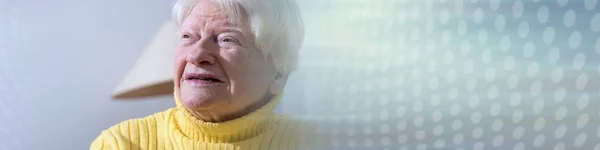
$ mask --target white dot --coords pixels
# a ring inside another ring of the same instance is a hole
[[[559,143],[554,146],[554,150],[565,150],[565,144],[561,142],[562,143]]]
[[[389,114],[387,110],[382,110],[380,113],[380,120],[387,120],[389,118]]]
[[[474,64],[472,60],[468,59],[469,60],[466,60],[463,66],[463,72],[466,74],[468,74],[472,72],[473,70]]]
[[[547,6],[544,5],[542,6],[538,9],[537,18],[540,23],[546,23],[548,21],[549,17],[549,10]]]
[[[495,69],[493,68],[487,68],[485,72],[485,80],[488,82],[490,82],[494,80],[496,75]]]
[[[478,106],[479,102],[479,98],[477,96],[474,96],[470,97],[470,98],[468,103],[471,108],[476,108]]]
[[[449,89],[448,94],[448,98],[451,100],[453,100],[457,98],[458,96],[458,89],[455,87],[453,87]]]
[[[449,19],[449,13],[447,9],[443,9],[440,14],[440,20],[441,24],[444,24],[442,25],[446,24]]]
[[[524,21],[525,22],[521,22],[518,27],[518,33],[519,37],[523,38],[527,37],[528,33],[529,33],[530,27],[528,22]]]
[[[585,133],[580,133],[576,138],[574,144],[574,145],[576,148],[580,148],[586,141],[587,137],[587,134]]]
[[[581,91],[582,90],[585,88],[588,82],[588,75],[584,73],[583,73],[577,77],[576,82],[576,89]]]
[[[576,54],[573,60],[573,67],[576,69],[582,69],[585,64],[586,59],[584,54],[580,52]]]
[[[420,143],[422,144],[418,144],[417,146],[417,150],[426,150],[427,149],[427,145]]]
[[[543,39],[544,43],[549,44],[551,44],[553,42],[555,35],[555,31],[553,27],[547,27],[543,32]]]
[[[534,144],[533,142],[534,147],[540,147],[544,144],[545,140],[545,136],[543,135],[537,135],[534,140]]]
[[[568,2],[568,0],[557,0],[557,4],[562,7],[566,6]]]
[[[466,89],[471,92],[474,90],[477,85],[477,80],[473,79],[475,78],[472,78],[468,79],[468,80],[466,84]]]
[[[490,114],[493,116],[495,116],[499,114],[501,110],[501,105],[497,103],[493,103],[490,108]]]
[[[589,121],[589,115],[587,113],[583,113],[585,114],[580,115],[576,123],[577,128],[581,129],[582,128],[587,125],[587,124]]]
[[[570,48],[573,49],[577,49],[579,46],[580,45],[582,36],[580,32],[579,31],[575,31],[573,32],[572,32],[568,39]]]
[[[412,9],[409,15],[410,15],[410,16],[413,20],[419,18],[420,12],[419,14],[420,8],[421,7],[412,7]]]
[[[478,142],[473,146],[473,150],[483,150],[484,148],[484,144],[480,142]]]
[[[414,123],[415,127],[421,127],[422,126],[424,121],[423,117],[419,116],[418,116],[414,118]]]
[[[503,127],[503,121],[498,119],[497,119],[493,121],[492,126],[492,131],[496,132],[500,131]]]
[[[357,145],[357,141],[353,139],[349,139],[347,142],[347,145],[350,147],[356,147]]]
[[[504,62],[504,66],[505,70],[510,71],[512,71],[514,69],[515,63],[514,57],[509,55],[510,56],[506,56]]]
[[[403,117],[405,115],[406,109],[405,107],[398,107],[396,110],[396,115],[399,117]]]
[[[582,94],[578,99],[576,103],[577,108],[581,110],[583,110],[589,103],[589,95],[587,94]]]
[[[484,16],[483,12],[481,8],[476,8],[474,12],[473,17],[475,23],[480,24],[482,21],[484,17]]]
[[[424,131],[420,130],[415,133],[415,138],[420,141],[421,140],[422,140],[426,137],[426,133]]]
[[[600,31],[600,13],[595,13],[597,14],[594,14],[590,21],[590,25],[591,29],[593,32],[597,32]]]
[[[559,102],[563,101],[566,96],[566,89],[564,87],[560,87],[554,92],[554,96],[553,97],[555,102]]]
[[[452,124],[452,128],[455,132],[456,131],[462,128],[462,121],[458,119],[456,120],[454,120]]]
[[[458,115],[458,114],[461,110],[460,106],[456,104],[455,104],[451,107],[450,111],[451,115],[455,116]]]
[[[517,76],[513,74],[514,75],[510,75],[508,78],[507,82],[507,86],[509,89],[513,89],[517,87],[519,83],[519,78]]]
[[[501,32],[504,30],[506,24],[506,20],[504,16],[502,15],[498,15],[498,16],[495,21],[495,27],[496,31]]]
[[[437,111],[433,113],[432,116],[432,121],[437,122],[439,122],[442,118],[443,117],[441,113],[442,112]]]
[[[367,147],[373,146],[373,140],[371,138],[367,138],[366,140],[365,138],[363,145]]]
[[[533,77],[537,75],[539,71],[539,66],[537,62],[534,62],[530,63],[527,69],[527,76],[529,77]]]
[[[519,126],[518,128],[517,126],[513,132],[513,138],[517,139],[521,139],[524,134],[525,130],[524,128]]]
[[[557,83],[561,81],[563,77],[563,72],[562,68],[555,68],[552,73],[551,76],[551,78],[552,82]]]
[[[597,0],[584,0],[584,5],[586,9],[591,11],[592,10],[594,9],[597,4]]]
[[[537,114],[538,113],[539,113],[543,110],[544,106],[544,104],[543,100],[536,100],[533,105],[533,109],[532,107],[533,112]]]
[[[517,18],[521,17],[523,13],[523,3],[519,0],[517,0],[513,5],[513,9],[512,7],[514,17]]]
[[[595,48],[596,53],[599,54],[600,54],[600,39],[599,37],[596,41]]]
[[[501,50],[506,51],[509,49],[510,49],[511,45],[511,42],[509,37],[505,35],[506,36],[503,36],[500,40],[500,46]]]
[[[519,110],[518,110],[514,112],[512,116],[512,120],[514,124],[519,123],[522,121],[523,117],[523,111]]]
[[[555,131],[555,138],[560,139],[558,138],[562,138],[565,135],[567,131],[567,127],[564,125],[560,125],[560,127],[559,125]]]
[[[458,144],[462,142],[464,138],[462,134],[458,133],[460,134],[455,134],[454,138],[453,139],[454,144]]]
[[[504,138],[502,135],[497,135],[493,140],[493,145],[497,147],[503,144]]]
[[[565,26],[565,27],[569,28],[573,26],[576,20],[576,14],[574,10],[570,9],[566,11],[563,18],[563,23]]]
[[[401,121],[396,124],[396,128],[401,131],[404,131],[406,129],[407,125],[408,124],[404,121]]]
[[[428,19],[426,23],[425,24],[425,33],[430,34],[432,33],[434,26],[434,21],[433,23],[432,19]]]
[[[481,113],[477,112],[476,112],[472,114],[471,117],[471,121],[473,124],[477,124],[481,121],[481,117],[482,117]]]
[[[532,57],[534,55],[535,51],[535,46],[532,42],[529,42],[525,43],[525,44],[523,48],[523,56],[527,58]]]
[[[435,141],[434,146],[435,148],[439,149],[445,146],[445,141],[443,139],[439,139]]]
[[[447,45],[451,42],[452,38],[451,39],[450,31],[448,30],[444,30],[442,33],[442,43],[443,45]]]
[[[398,136],[398,141],[399,143],[403,143],[407,142],[408,139],[406,135],[403,134]]]
[[[417,97],[421,96],[422,91],[422,87],[419,85],[415,85],[413,86],[413,90],[412,92],[413,96]]]
[[[363,133],[366,135],[370,135],[372,133],[372,129],[371,126],[365,126],[363,129]]]
[[[534,122],[534,130],[538,131],[543,129],[545,126],[546,122],[545,118],[541,117],[537,119]]]
[[[485,63],[489,63],[491,60],[491,50],[486,48],[482,53],[482,62]]]
[[[543,86],[542,82],[538,81],[534,81],[536,82],[533,82],[530,89],[530,93],[532,96],[536,96],[539,95],[543,87]]]
[[[385,146],[390,145],[391,142],[389,138],[387,137],[383,137],[380,142],[381,145]]]
[[[547,56],[548,59],[551,64],[556,64],[560,56],[560,52],[558,48],[554,47],[550,49],[550,51]]]
[[[490,0],[490,9],[493,11],[497,11],[499,9],[500,5],[500,0]]]
[[[482,128],[478,127],[474,128],[476,129],[473,129],[472,133],[472,137],[476,139],[480,139],[483,135],[483,131]]]
[[[433,130],[433,135],[438,136],[440,136],[444,131],[443,127],[439,125],[436,125]]]
[[[567,116],[567,111],[568,111],[566,107],[564,106],[559,107],[556,111],[555,116],[555,120],[560,121],[565,118],[566,114]]]
[[[446,75],[446,80],[448,83],[452,83],[455,82],[456,78],[456,74],[454,70],[449,70]]]
[[[487,35],[488,37],[487,30],[485,29],[481,29],[478,34],[478,40],[480,44],[485,44],[487,40]]]
[[[461,20],[458,24],[458,26],[457,33],[462,36],[464,36],[466,34],[467,30],[467,23],[463,20]]]
[[[441,98],[442,97],[436,94],[432,96],[430,100],[431,107],[432,106],[438,106],[440,102]]]
[[[430,80],[429,83],[429,88],[432,90],[434,90],[438,88],[439,84],[438,79],[436,78],[434,78]]]
[[[452,52],[453,51],[447,51],[444,56],[444,63],[448,65],[448,64],[452,64],[452,63],[454,60],[454,56]]]
[[[525,145],[522,143],[517,143],[513,148],[513,150],[524,150],[525,148],[524,149]]]
[[[456,14],[462,14],[463,12],[464,4],[463,0],[456,0],[455,3],[456,1],[455,5],[455,9],[454,9]]]
[[[489,90],[488,88],[487,97],[490,99],[496,99],[498,96],[498,88],[496,86],[492,86],[492,88],[491,86]]]
[[[512,94],[511,94],[509,102],[511,106],[516,106],[520,104],[521,98],[521,94],[519,93],[514,93]]]

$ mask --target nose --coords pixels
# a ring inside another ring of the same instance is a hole
[[[216,59],[214,55],[218,48],[212,45],[209,40],[202,40],[198,42],[197,46],[193,46],[194,50],[190,51],[190,52],[186,58],[187,62],[195,65],[196,66],[207,65],[211,65],[215,63]]]

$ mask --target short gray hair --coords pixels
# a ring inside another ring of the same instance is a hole
[[[218,3],[221,9],[228,14],[230,21],[234,24],[239,24],[242,20],[243,15],[247,14],[250,26],[255,37],[257,46],[266,57],[270,56],[279,73],[286,75],[297,69],[298,63],[298,53],[304,38],[304,30],[303,23],[298,6],[293,0],[213,0]],[[173,8],[173,19],[179,27],[192,10],[197,0],[177,0]]]

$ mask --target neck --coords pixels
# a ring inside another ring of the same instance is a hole
[[[254,103],[240,110],[231,112],[233,108],[229,109],[228,108],[222,109],[220,109],[227,112],[215,111],[214,109],[206,110],[196,110],[188,108],[184,108],[192,115],[196,118],[203,121],[217,123],[229,121],[244,116],[253,112],[265,105],[273,98],[273,95],[270,94],[266,95],[262,98]]]

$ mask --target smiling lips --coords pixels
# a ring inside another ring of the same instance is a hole
[[[224,82],[213,75],[204,73],[187,73],[184,78],[187,83],[194,86],[206,86],[219,84]]]

